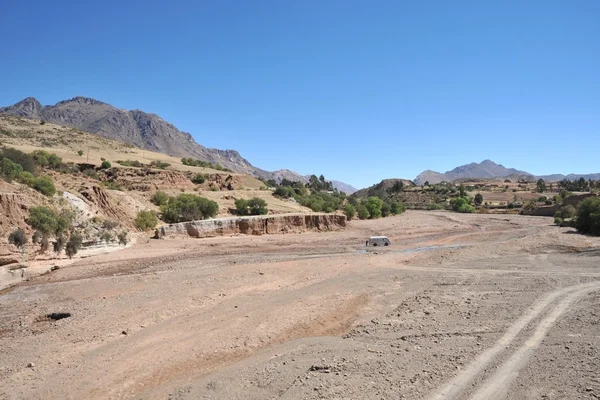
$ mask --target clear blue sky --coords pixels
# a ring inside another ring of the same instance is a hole
[[[192,135],[204,146],[236,149],[254,165],[269,170],[288,168],[304,174],[314,173],[363,187],[391,177],[413,178],[425,168],[444,172],[458,165],[488,159],[537,174],[600,172],[600,0],[490,1],[324,1],[95,1],[29,1],[3,0],[0,33],[3,40],[0,64],[0,105],[9,105],[31,95],[47,105],[79,95],[100,99],[119,107],[156,113]]]

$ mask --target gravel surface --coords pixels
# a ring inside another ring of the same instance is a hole
[[[353,221],[341,232],[150,241],[122,251],[90,258],[0,292],[0,399],[273,399],[600,399],[599,359],[600,337],[600,238],[581,236],[566,228],[553,227],[549,218],[410,211],[401,216],[372,221]],[[393,241],[389,248],[363,248],[367,236],[385,234]]]

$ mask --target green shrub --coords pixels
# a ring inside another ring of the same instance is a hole
[[[108,169],[112,167],[111,163],[108,161],[106,160],[102,162],[100,168],[103,169]]]
[[[83,174],[88,177],[93,179],[98,180],[99,178],[98,174],[96,170],[92,168],[88,168],[83,171]]]
[[[243,215],[241,216],[250,215],[266,215],[268,212],[267,204],[265,200],[255,197],[249,200],[243,199],[239,199],[235,201],[235,204],[238,215]]]
[[[171,164],[161,161],[157,160],[155,161],[150,162],[149,166],[154,168],[161,169],[165,169],[171,165]]]
[[[391,209],[390,205],[384,202],[381,206],[381,216],[384,217],[388,217],[391,213]]]
[[[162,191],[158,191],[154,193],[154,194],[151,198],[151,202],[157,206],[161,206],[167,203],[169,199],[169,195],[166,193]]]
[[[464,213],[471,213],[475,211],[475,208],[469,204],[469,200],[467,198],[463,197],[460,197],[453,199],[449,202],[453,210],[457,212]]]
[[[190,166],[195,166],[199,167],[210,168],[222,171],[230,172],[234,172],[231,169],[225,168],[220,165],[215,165],[209,162],[197,160],[192,158],[182,158],[181,160],[182,164]]]
[[[83,150],[78,150],[77,153],[79,156],[83,156],[84,152]]]
[[[59,169],[62,165],[62,158],[55,154],[51,154],[46,151],[42,150],[36,150],[31,153],[31,156],[37,165],[44,168],[47,167],[54,169]]]
[[[427,209],[430,210],[439,210],[443,208],[442,205],[439,204],[434,202],[430,202],[429,204],[428,202]]]
[[[391,203],[390,208],[392,210],[390,210],[393,215],[397,215],[401,214],[405,212],[405,204],[399,201],[395,201]]]
[[[29,211],[29,216],[27,219],[27,223],[33,228],[39,231],[44,235],[59,235],[67,231],[71,225],[74,217],[71,212],[65,211],[59,213],[45,206],[37,206],[35,207],[31,207]]]
[[[143,211],[139,211],[134,221],[136,226],[140,229],[145,231],[146,230],[153,229],[157,225],[158,221],[155,211],[145,210],[141,210]]]
[[[573,218],[575,217],[577,213],[577,209],[573,206],[571,205],[567,205],[562,207],[555,213],[554,217],[558,217],[564,220],[564,219],[568,219]]]
[[[206,180],[206,176],[202,174],[196,174],[196,175],[192,177],[191,181],[195,184],[203,184]]]
[[[596,235],[600,235],[600,197],[589,197],[579,203],[577,210],[577,217],[573,226],[581,233]]]
[[[47,207],[41,206],[31,207],[29,211],[29,216],[27,219],[27,223],[33,228],[39,231],[45,235],[54,234],[57,230],[58,225],[57,221],[58,217],[55,211]]]
[[[35,181],[35,177],[29,172],[25,171],[22,171],[18,178],[18,181],[30,187],[32,187]]]
[[[67,210],[63,210],[57,214],[56,223],[56,235],[66,232],[70,229],[75,218],[75,214],[72,212]]]
[[[79,234],[72,234],[66,244],[65,248],[65,252],[70,259],[78,252],[82,245],[83,241],[83,237]]]
[[[112,179],[107,181],[101,182],[101,185],[107,189],[114,190],[122,191],[122,188],[120,184],[116,180]]]
[[[15,163],[20,165],[24,171],[28,171],[34,175],[36,174],[36,163],[32,156],[21,151],[13,148],[4,148],[0,153],[0,159],[8,159]]]
[[[554,224],[560,226],[562,225],[563,220],[562,218],[555,215],[554,220]]]
[[[8,237],[8,241],[9,243],[14,245],[18,248],[22,248],[27,242],[27,236],[24,230],[20,228],[17,228],[17,229],[10,233]]]
[[[37,191],[49,197],[54,195],[56,193],[56,189],[52,181],[49,177],[39,177],[34,179],[33,184],[33,188]]]
[[[473,213],[475,210],[476,209],[472,206],[468,204],[463,204],[465,205],[460,206],[458,210],[457,211],[461,213]]]
[[[18,164],[7,158],[2,158],[0,161],[0,176],[6,181],[10,182],[18,178],[24,171],[22,166]],[[32,173],[27,172],[30,174]]]
[[[367,208],[364,204],[359,204],[356,208],[358,218],[362,220],[370,218],[370,214],[368,209]]]
[[[181,194],[176,197],[171,197],[168,202],[161,207],[162,216],[165,222],[172,223],[197,220],[205,219],[216,216],[218,212],[218,204],[215,202],[205,198],[192,194]]]
[[[143,167],[144,165],[144,164],[136,160],[118,160],[117,163],[124,166],[137,167]]]
[[[294,192],[294,189],[290,187],[284,186],[278,186],[274,192],[274,195],[284,198],[288,198],[293,196]]]
[[[356,213],[356,208],[351,204],[346,204],[344,207],[343,211],[347,218],[347,220],[351,220],[355,217]]]

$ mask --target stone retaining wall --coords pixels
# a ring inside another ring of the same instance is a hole
[[[181,236],[186,236],[198,238],[237,234],[250,234],[255,235],[289,233],[308,231],[335,231],[346,227],[346,216],[334,214],[284,214],[280,215],[242,217],[212,219],[178,223],[163,226],[155,230],[155,238],[165,238]]]

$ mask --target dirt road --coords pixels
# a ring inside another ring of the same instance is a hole
[[[462,215],[443,212],[408,212],[402,216],[373,221],[353,221],[346,231],[257,237],[243,236],[174,241],[151,241],[123,251],[85,260],[1,293],[0,306],[0,399],[223,399],[355,399],[531,399],[600,398],[600,250],[600,239],[571,234],[569,229],[551,226],[548,218],[489,215]],[[389,248],[364,250],[365,237],[375,234],[387,234],[394,244]],[[58,319],[47,318],[51,313],[70,313],[69,317]]]

